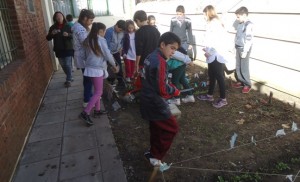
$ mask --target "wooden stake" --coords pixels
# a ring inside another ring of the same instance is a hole
[[[269,99],[268,104],[271,105],[272,103],[273,96],[273,92],[271,90],[269,97]]]
[[[155,178],[160,167],[159,166],[155,166],[153,169],[152,173],[148,182],[154,182],[155,180]]]

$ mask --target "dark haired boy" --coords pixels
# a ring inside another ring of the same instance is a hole
[[[157,48],[160,35],[160,33],[154,26],[148,25],[146,12],[142,10],[140,10],[135,12],[133,19],[139,28],[136,32],[135,35],[136,58],[136,72],[139,72],[139,69],[143,67],[145,58],[152,52]]]
[[[119,72],[115,75],[117,75],[118,85],[116,86],[120,87],[124,87],[125,85],[123,78],[123,71],[122,67],[121,56],[123,41],[125,27],[125,23],[127,23],[123,20],[118,20],[116,24],[106,30],[105,36],[104,36],[107,41],[107,44],[110,51],[116,61],[120,67]],[[114,78],[110,78],[108,79],[113,85],[114,79]]]
[[[72,27],[74,24],[73,20],[73,16],[71,14],[67,14],[69,15],[66,15],[66,19],[69,26]]]
[[[156,19],[154,15],[149,15],[147,19],[148,19],[148,24],[155,27],[156,28],[157,28],[156,23]]]
[[[180,96],[180,91],[176,87],[168,82],[167,74],[168,74],[166,61],[169,59],[180,46],[180,38],[172,32],[167,32],[162,35],[159,40],[159,47],[155,50],[145,59],[143,68],[141,72],[142,82],[142,86],[140,98],[140,110],[143,119],[149,121],[150,135],[150,144],[151,146],[149,151],[145,152],[145,156],[153,166],[161,166],[161,161],[169,149],[175,136],[178,131],[178,125],[174,116],[172,116],[169,106],[166,100],[174,96]]]
[[[170,28],[170,32],[172,32],[176,34],[179,37],[181,41],[181,47],[182,47],[186,50],[184,51],[192,50],[192,46],[194,43],[194,41],[192,31],[192,24],[191,19],[185,16],[185,10],[184,6],[180,5],[176,8],[176,12],[177,16],[172,18],[171,21]]]
[[[253,42],[253,36],[254,38],[253,29],[253,24],[248,18],[248,10],[246,7],[242,7],[238,9],[237,9],[235,13],[237,18],[238,23],[237,30],[235,39],[236,55],[236,72],[235,76],[236,76],[237,83],[231,85],[235,88],[243,88],[241,93],[249,93],[251,89],[251,84],[249,66],[249,59]]]

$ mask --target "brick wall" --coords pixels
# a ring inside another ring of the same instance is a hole
[[[12,174],[23,145],[26,139],[27,134],[34,120],[35,115],[37,111],[44,92],[53,70],[47,42],[45,38],[46,33],[43,16],[41,1],[37,0],[34,1],[35,13],[28,12],[26,1],[22,0],[7,0],[8,7],[11,9],[10,16],[16,41],[18,48],[19,58],[0,71],[0,164],[1,168],[0,173],[0,181],[9,181]]]

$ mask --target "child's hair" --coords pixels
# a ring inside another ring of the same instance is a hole
[[[248,9],[245,7],[241,7],[235,11],[235,14],[240,15],[244,15],[244,14],[248,16]]]
[[[126,24],[124,20],[118,20],[116,24],[118,27],[119,28],[123,30],[124,32],[125,28],[125,24]]]
[[[66,18],[68,22],[74,21],[73,20],[73,16],[71,14],[67,14],[69,15],[66,15]]]
[[[80,12],[80,14],[78,18],[78,22],[81,24],[83,24],[84,17],[85,18],[92,19],[96,18],[95,17],[94,13],[90,10],[86,9],[82,9]]]
[[[61,14],[63,17],[63,24],[67,23],[66,22],[66,19],[63,13],[59,11],[56,11],[53,16],[53,21],[55,24],[58,23],[56,19],[56,16],[57,14]]]
[[[180,39],[175,33],[171,32],[167,32],[163,34],[162,34],[160,38],[159,37],[159,42],[158,47],[160,47],[161,43],[165,43],[165,45],[176,43],[178,43],[179,48],[181,44],[181,40]]]
[[[128,30],[129,25],[133,25],[134,27],[134,32],[136,30],[135,27],[135,25],[133,21],[131,20],[126,20],[126,22],[125,27],[127,32]]]
[[[185,13],[185,9],[184,6],[180,5],[176,8],[176,12],[178,12]]]
[[[218,18],[218,16],[216,12],[214,7],[211,5],[206,6],[203,10],[203,12],[207,14],[208,20],[210,21],[215,18],[219,19]]]
[[[176,50],[182,53],[183,54],[187,55],[187,51],[182,47],[180,47]]]
[[[142,21],[140,22],[147,21],[147,15],[145,11],[141,10],[137,11],[136,11],[133,18],[133,21],[137,22],[137,20]]]
[[[155,16],[153,15],[149,15],[148,18],[149,23],[151,20],[156,20]]]
[[[98,34],[99,30],[106,30],[106,26],[102,23],[98,22],[93,22],[91,30],[84,42],[84,46],[91,48],[92,51],[98,56],[100,56],[102,53],[101,49],[98,43]]]

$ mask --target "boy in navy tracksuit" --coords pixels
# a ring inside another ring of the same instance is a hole
[[[167,75],[168,73],[166,60],[169,59],[180,46],[180,38],[172,32],[167,32],[162,35],[159,40],[159,47],[150,54],[144,61],[144,66],[141,72],[142,82],[142,86],[140,98],[140,109],[142,116],[142,118],[149,121],[150,129],[150,151],[146,151],[145,156],[153,166],[161,166],[161,161],[170,147],[174,137],[178,131],[178,126],[175,117],[171,113],[169,106],[165,100],[174,96],[179,96],[180,92],[175,86],[169,83]]]

